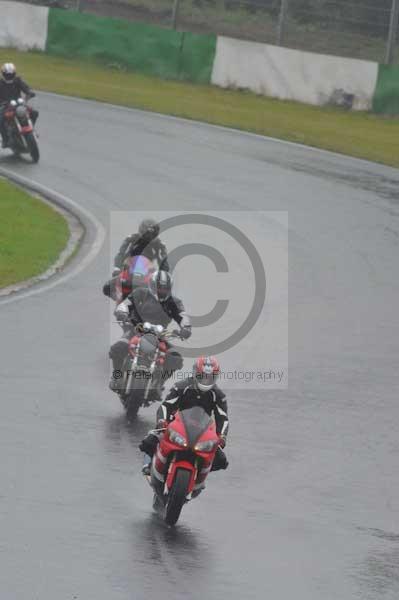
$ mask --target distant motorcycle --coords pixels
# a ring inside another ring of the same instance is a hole
[[[25,154],[30,154],[33,162],[38,163],[40,156],[39,149],[32,119],[32,114],[33,110],[22,97],[17,100],[12,100],[6,107],[4,113],[5,127],[7,132],[9,147],[16,155]]]
[[[214,419],[208,415],[202,407],[197,406],[177,412],[174,419],[165,430],[155,430],[161,437],[157,450],[154,454],[151,465],[150,474],[147,479],[154,491],[153,507],[169,526],[175,525],[178,520],[184,504],[198,496],[205,487],[204,483],[211,468],[220,440],[216,430]]]
[[[152,273],[155,271],[152,261],[141,255],[140,255],[127,258],[122,269],[118,274],[113,281],[111,296],[115,301],[117,305],[125,299],[135,288],[147,286]]]
[[[134,334],[129,341],[128,350],[120,375],[118,394],[125,409],[129,420],[133,420],[137,415],[139,408],[147,406],[161,398],[164,382],[162,377],[163,369],[169,347],[168,340],[180,337],[176,331],[170,332],[160,325],[155,325],[147,322],[137,326]]]

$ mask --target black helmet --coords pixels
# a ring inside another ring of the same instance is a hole
[[[155,220],[151,219],[145,219],[140,223],[139,228],[139,233],[142,238],[148,242],[154,240],[159,234],[160,230],[160,226]]]
[[[165,271],[160,270],[156,271],[152,274],[148,284],[150,293],[159,301],[165,301],[170,297],[172,288],[172,279],[169,273]]]
[[[1,73],[3,78],[5,82],[9,83],[13,82],[16,76],[16,69],[14,64],[12,63],[6,63],[2,65],[1,69]]]

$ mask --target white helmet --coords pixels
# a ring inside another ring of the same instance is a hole
[[[12,63],[5,63],[1,68],[1,72],[3,79],[6,83],[12,83],[14,80],[16,76],[16,69],[14,64]]]

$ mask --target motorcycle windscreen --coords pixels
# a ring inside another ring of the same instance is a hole
[[[153,269],[152,263],[149,259],[141,255],[133,257],[129,267],[129,272],[131,279],[131,284],[133,288],[141,287],[147,285],[148,278],[150,273]]]
[[[153,267],[151,260],[142,255],[133,257],[129,267],[129,271],[130,275],[134,276],[145,277]]]
[[[180,411],[180,414],[185,427],[187,440],[189,447],[193,447],[199,438],[207,429],[211,421],[211,417],[207,413],[201,406],[195,406],[197,407],[188,408]]]

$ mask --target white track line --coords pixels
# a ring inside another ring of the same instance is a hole
[[[93,227],[95,231],[95,238],[87,254],[68,272],[42,285],[35,286],[25,291],[17,292],[0,300],[0,307],[23,299],[47,292],[59,285],[62,284],[76,276],[89,266],[99,253],[105,240],[106,234],[105,228],[97,218],[92,213],[69,198],[33,180],[26,178],[11,170],[0,167],[0,175],[5,177],[14,182],[42,195],[51,201],[72,212],[85,226],[85,221],[89,222]]]

